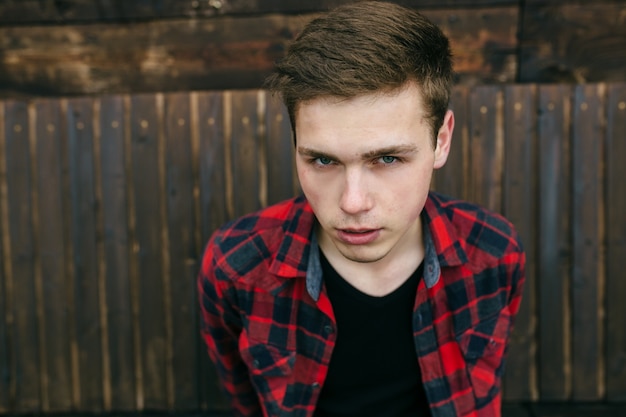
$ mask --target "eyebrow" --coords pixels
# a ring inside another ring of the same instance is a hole
[[[405,155],[417,152],[418,147],[414,145],[394,145],[366,152],[361,155],[361,159],[366,160],[388,155]],[[315,150],[307,147],[299,146],[297,151],[300,155],[313,158],[326,157],[335,160],[340,159],[331,154]]]

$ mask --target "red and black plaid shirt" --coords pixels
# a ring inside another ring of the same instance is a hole
[[[300,197],[270,207],[232,222],[215,233],[210,240],[204,256],[198,282],[202,315],[202,333],[236,416],[312,416],[328,367],[336,338],[336,327],[333,311],[323,285],[318,249],[313,230],[315,217],[305,199]],[[419,285],[413,315],[413,333],[425,390],[433,416],[493,417],[501,415],[501,382],[506,346],[520,302],[524,277],[525,257],[516,233],[504,218],[471,204],[431,193],[422,213],[426,250],[424,262],[424,276]]]

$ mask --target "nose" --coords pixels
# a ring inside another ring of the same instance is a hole
[[[347,169],[344,183],[340,200],[340,206],[341,210],[348,214],[358,214],[370,210],[373,205],[373,199],[364,174],[357,169]]]

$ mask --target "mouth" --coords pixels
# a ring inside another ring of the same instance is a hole
[[[351,245],[363,245],[371,243],[378,238],[381,232],[381,229],[337,229],[337,238],[344,243]]]

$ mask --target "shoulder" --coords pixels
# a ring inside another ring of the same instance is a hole
[[[219,274],[225,274],[231,279],[244,276],[259,267],[267,268],[278,252],[288,236],[301,235],[303,239],[307,239],[312,217],[309,206],[303,197],[299,197],[284,201],[230,221],[215,231],[207,243],[202,261],[202,272],[208,275]]]
[[[451,234],[458,240],[468,253],[469,257],[477,252],[498,259],[512,253],[523,253],[523,247],[518,234],[513,224],[501,214],[490,210],[480,205],[463,200],[456,199],[433,192],[429,196],[429,203],[432,207],[430,211],[436,213],[445,219],[440,223],[447,223]]]

